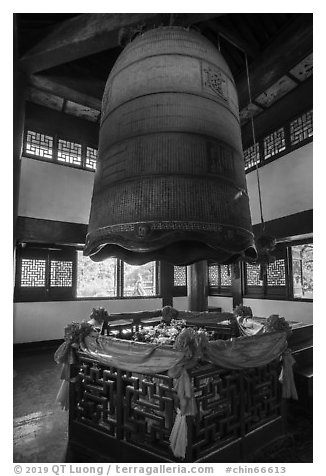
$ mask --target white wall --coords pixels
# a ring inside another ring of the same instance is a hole
[[[35,302],[14,303],[14,343],[25,343],[59,339],[63,338],[64,329],[67,324],[76,321],[88,320],[93,307],[103,306],[109,313],[128,312],[146,310],[154,310],[162,308],[162,300],[159,298],[147,298],[149,299],[108,300],[76,301]]]
[[[76,223],[88,223],[94,177],[95,173],[23,157],[22,162],[19,209],[19,215],[43,219],[65,221]],[[313,144],[312,142],[260,168],[259,173],[261,185],[264,221],[267,221],[296,213],[313,208],[313,200],[312,177]],[[246,175],[253,224],[260,223],[256,170]]]
[[[232,297],[214,296],[209,296],[208,299],[208,306],[211,307],[221,307],[223,312],[232,312],[233,310],[233,299]]]
[[[20,195],[18,215],[33,218],[71,222],[84,224],[88,223],[93,185],[94,177],[95,173],[61,165],[23,157],[21,167]]]
[[[282,301],[272,300],[264,300],[244,298],[242,303],[246,306],[250,306],[255,316],[260,317],[268,317],[272,314],[278,314],[287,320],[308,323],[313,323],[313,303],[309,302]]]
[[[310,143],[260,168],[259,173],[262,195],[263,213],[264,221],[272,220],[307,210],[313,209],[313,142]],[[246,175],[252,221],[253,224],[260,223],[260,216],[257,183],[257,175],[255,170]]]
[[[173,307],[178,310],[188,310],[188,297],[186,296],[182,297],[174,297],[173,300]]]

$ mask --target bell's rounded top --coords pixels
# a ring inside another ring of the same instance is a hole
[[[198,31],[178,26],[164,26],[151,29],[139,34],[129,43],[126,46],[119,56],[110,73],[108,81],[123,68],[130,64],[131,58],[134,63],[148,56],[179,54],[183,56],[189,56],[218,65],[229,78],[234,82],[232,74],[228,65],[222,55],[211,41],[210,41]]]

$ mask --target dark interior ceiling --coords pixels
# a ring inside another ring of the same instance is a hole
[[[313,21],[312,14],[288,13],[255,13],[221,14],[214,13],[164,14],[137,13],[127,14],[78,14],[44,13],[22,14],[17,13],[15,17],[19,63],[27,75],[28,87],[27,100],[94,122],[99,122],[102,95],[107,77],[116,59],[123,48],[122,44],[130,38],[130,32],[141,31],[157,26],[173,24],[197,29],[219,48],[230,67],[236,82],[239,98],[240,116],[243,129],[248,126],[251,113],[261,123],[268,122],[272,110],[277,111],[288,110],[287,103],[291,99],[291,105],[312,101],[312,71]],[[248,59],[252,101],[249,105],[248,85],[246,71],[246,55]],[[280,108],[281,101],[284,106]]]

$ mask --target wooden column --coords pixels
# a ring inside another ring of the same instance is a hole
[[[208,268],[207,261],[200,261],[187,267],[187,277],[188,311],[206,311],[208,308]]]
[[[233,309],[237,306],[243,303],[242,289],[241,274],[241,262],[235,262],[232,266],[232,289],[233,305]]]
[[[23,145],[25,110],[25,102],[26,80],[24,72],[21,70],[18,55],[17,33],[16,20],[14,15],[14,65],[13,78],[14,82],[13,99],[13,236],[14,250],[15,250],[17,231],[17,222],[19,198],[20,173],[21,171],[21,158]]]
[[[174,267],[172,264],[162,261],[160,263],[161,289],[162,301],[162,307],[169,305],[169,306],[173,306],[173,299],[174,277]]]

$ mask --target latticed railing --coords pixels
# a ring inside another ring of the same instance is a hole
[[[101,458],[132,462],[167,461],[176,461],[169,445],[169,438],[175,418],[178,398],[173,386],[173,379],[164,374],[145,375],[105,366],[82,352],[78,352],[78,363],[72,368],[75,381],[71,384],[70,401],[70,444],[84,446],[79,440],[83,434],[88,447],[83,450],[101,452]],[[198,364],[195,368],[189,371],[196,401],[198,412],[195,417],[187,417],[187,432],[188,442],[186,456],[186,461],[243,461],[260,446],[282,433],[282,402],[278,380],[280,369],[279,361],[274,361],[265,366],[243,370],[226,370],[207,363]]]

